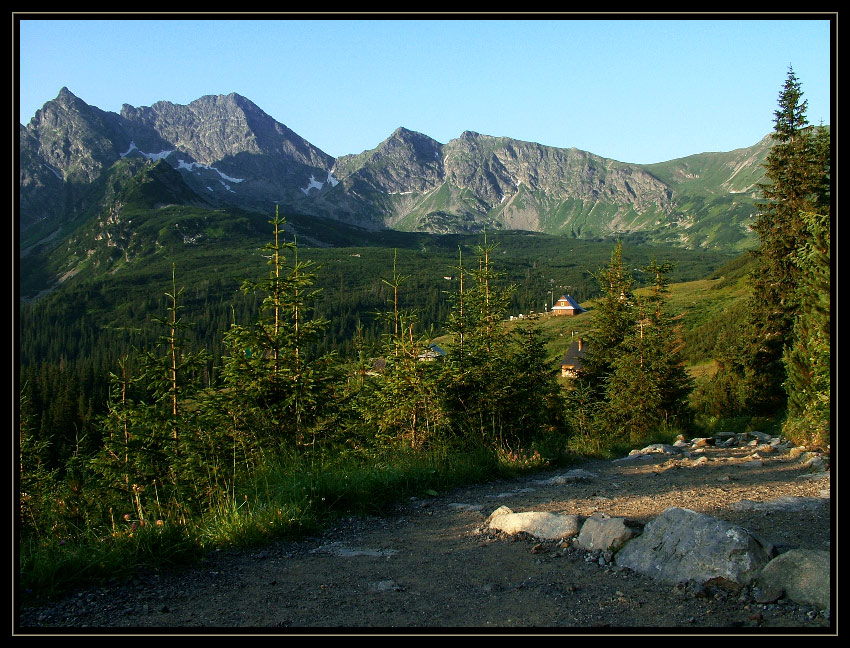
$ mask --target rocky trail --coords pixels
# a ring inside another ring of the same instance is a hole
[[[320,536],[246,551],[219,551],[191,569],[138,573],[130,580],[75,591],[45,606],[21,608],[16,629],[20,634],[115,633],[249,633],[439,632],[521,633],[533,629],[555,634],[651,632],[799,633],[836,633],[830,595],[832,545],[831,474],[824,457],[755,433],[681,442],[674,446],[650,446],[615,461],[589,461],[573,468],[474,485],[426,499],[412,499],[384,516],[341,519]],[[672,530],[658,525],[671,510],[720,528],[721,541],[744,539],[768,562],[741,576],[711,569],[740,560],[741,549],[731,548],[731,560],[710,555],[697,524],[689,521]],[[645,570],[637,560],[624,567],[626,551],[650,540],[654,529],[661,539],[643,553],[660,562]],[[698,539],[679,539],[671,557],[660,557],[660,546],[680,530]],[[590,523],[618,522],[621,535],[591,534]],[[567,531],[551,530],[565,521]],[[683,578],[668,577],[671,567]]]

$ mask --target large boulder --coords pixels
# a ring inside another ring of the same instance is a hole
[[[584,522],[576,542],[579,547],[588,551],[615,551],[621,547],[636,534],[635,529],[627,525],[627,519],[620,517],[612,517],[606,514],[595,514]]]
[[[743,585],[749,584],[770,560],[770,550],[746,529],[688,509],[671,507],[646,525],[642,535],[626,543],[616,555],[616,564],[665,582],[676,583],[691,581],[704,583],[715,578],[722,578]]]
[[[760,602],[773,602],[784,595],[799,604],[813,606],[819,609],[831,608],[830,553],[825,551],[793,549],[776,557],[765,566],[758,578],[756,599]]]

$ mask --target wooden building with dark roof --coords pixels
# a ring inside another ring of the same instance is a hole
[[[557,316],[573,316],[586,311],[586,310],[579,306],[575,299],[568,295],[563,295],[551,309],[553,314]]]
[[[561,361],[561,376],[567,378],[575,378],[582,365],[582,360],[587,350],[587,346],[581,337],[570,345]]]

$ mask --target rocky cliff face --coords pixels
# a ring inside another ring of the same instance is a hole
[[[401,128],[372,150],[334,160],[238,94],[205,96],[185,106],[162,101],[148,107],[123,106],[120,114],[105,112],[84,103],[65,88],[20,129],[20,223],[23,231],[35,224],[69,221],[99,198],[88,195],[95,181],[120,159],[133,158],[168,162],[202,201],[270,213],[275,203],[291,213],[329,217],[370,228],[392,228],[443,233],[475,231],[487,228],[524,229],[582,237],[641,231],[658,239],[694,244],[688,231],[708,215],[713,220],[701,229],[709,233],[723,228],[726,244],[739,245],[748,235],[745,225],[766,147],[756,146],[728,154],[702,154],[664,164],[644,166],[621,163],[572,148],[564,149],[467,131],[444,145],[425,135]],[[713,235],[707,234],[697,244],[710,245]],[[723,220],[728,208],[732,216]]]
[[[523,192],[538,204],[538,229],[544,228],[545,210],[572,202],[584,206],[604,203],[641,214],[649,210],[667,213],[671,207],[671,193],[663,183],[638,167],[609,160],[575,149],[562,149],[508,139],[485,136],[467,132],[446,146],[446,174],[453,183],[470,190],[485,201],[491,210],[497,210],[506,227],[526,210],[524,201],[515,199]]]
[[[380,203],[387,225],[408,229],[438,232],[467,231],[485,226],[513,229],[545,230],[565,227],[571,219],[563,217],[555,223],[550,213],[559,211],[580,212],[603,203],[615,215],[621,212],[636,215],[648,212],[668,214],[672,207],[672,193],[665,184],[639,167],[608,160],[577,149],[560,149],[503,137],[497,138],[467,131],[458,138],[443,145],[424,135],[400,128],[376,148],[359,155],[346,156],[337,160],[333,171],[348,199],[346,209],[364,211]],[[598,229],[598,234],[629,228],[615,219]],[[330,202],[323,194],[315,203],[324,205]],[[334,196],[337,208],[343,204]]]
[[[118,156],[117,148],[121,146],[121,132],[114,115],[90,106],[63,88],[55,100],[49,102],[37,112],[27,127],[20,127],[20,167],[19,171],[21,203],[20,223],[23,228],[41,220],[61,220],[71,216],[79,209],[87,188]]]
[[[26,127],[21,127],[21,224],[23,228],[41,220],[68,217],[80,199],[73,187],[83,188],[95,180],[110,166],[125,157],[139,157],[154,161],[162,159],[181,172],[186,182],[200,195],[223,203],[264,210],[276,201],[292,208],[314,188],[316,181],[326,180],[333,162],[332,158],[266,114],[250,101],[236,94],[203,97],[185,106],[163,101],[140,109],[125,104],[120,115],[93,108],[63,88],[58,97],[44,106]],[[46,212],[40,208],[48,202],[54,206]],[[64,201],[55,202],[64,187]]]
[[[139,148],[152,151],[166,145],[188,155],[197,163],[210,166],[242,154],[275,156],[306,166],[328,169],[333,163],[333,158],[325,154],[285,126],[272,119],[248,99],[234,93],[227,95],[205,96],[184,106],[162,101],[150,107],[135,108],[125,103],[120,114]]]

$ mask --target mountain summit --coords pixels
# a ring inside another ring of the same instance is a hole
[[[747,226],[769,139],[732,153],[705,153],[656,165],[637,165],[615,161],[573,148],[566,149],[467,131],[445,144],[401,126],[374,149],[334,159],[236,93],[204,96],[184,106],[161,100],[149,107],[123,106],[120,114],[102,111],[63,89],[20,129],[20,224],[22,233],[38,223],[45,236],[103,199],[93,193],[98,179],[119,161],[137,158],[151,164],[162,160],[176,170],[197,197],[193,203],[270,213],[276,203],[286,213],[328,217],[371,229],[389,228],[440,233],[473,232],[483,229],[521,229],[588,238],[639,232],[651,239],[693,247],[744,248],[752,241]]]

